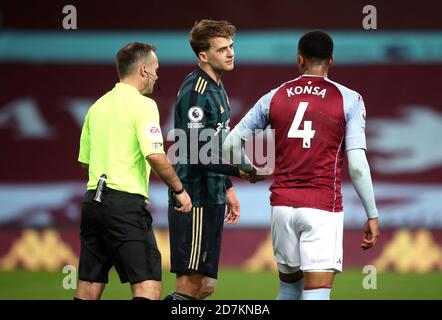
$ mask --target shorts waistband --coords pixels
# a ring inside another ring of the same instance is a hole
[[[145,197],[139,194],[128,193],[128,192],[117,190],[107,187],[106,186],[106,191],[105,189],[104,193],[107,197],[112,196],[124,196],[133,197],[140,200],[145,200]],[[92,198],[96,191],[96,189],[91,189],[93,190],[87,190],[85,194],[85,198],[89,200],[89,198]]]

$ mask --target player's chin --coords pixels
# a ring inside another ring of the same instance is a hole
[[[230,63],[226,63],[225,66],[224,70],[226,71],[230,71],[234,69],[234,63],[232,62]]]

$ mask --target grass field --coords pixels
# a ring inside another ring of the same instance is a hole
[[[364,290],[362,286],[363,279],[366,275],[357,270],[347,270],[337,276],[332,294],[332,299],[359,299],[363,300],[370,299],[442,299],[442,273],[430,273],[421,275],[413,274],[381,273],[377,275],[377,290]],[[65,274],[60,273],[13,271],[15,272],[0,272],[0,300],[11,299],[70,299],[74,296],[75,290],[65,290],[62,285]],[[223,269],[220,273],[216,292],[210,299],[229,300],[271,300],[276,297],[279,285],[275,273],[268,271],[256,273],[248,273],[235,269]],[[121,285],[116,272],[111,272],[109,283],[103,295],[102,299],[131,299],[130,289],[127,284]],[[163,281],[163,297],[174,288],[174,275],[164,272]]]

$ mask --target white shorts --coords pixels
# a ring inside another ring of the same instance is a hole
[[[321,271],[332,270],[338,272],[342,272],[343,252],[343,212],[330,212],[322,210],[310,208],[298,208],[282,206],[274,206],[272,209],[272,236],[273,248],[277,263],[290,266],[294,268],[298,267],[304,271]]]

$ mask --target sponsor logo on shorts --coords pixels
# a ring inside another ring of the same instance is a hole
[[[330,259],[328,258],[321,258],[319,259],[310,259],[310,263],[318,264],[319,263],[325,263],[330,261]]]

